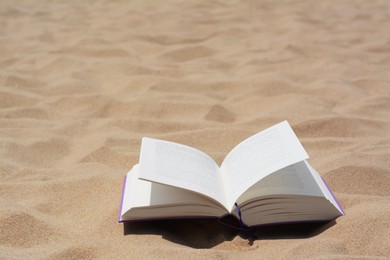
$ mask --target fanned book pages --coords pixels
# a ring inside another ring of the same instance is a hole
[[[225,158],[220,166],[208,155],[194,148],[171,142],[144,137],[142,141],[139,163],[132,168],[125,178],[119,217],[119,221],[135,221],[172,218],[223,217],[230,214],[248,227],[267,224],[332,220],[344,214],[343,210],[322,178],[307,162],[308,155],[286,120],[250,137],[233,148]]]

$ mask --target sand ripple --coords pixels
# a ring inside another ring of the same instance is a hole
[[[293,258],[328,259],[390,257],[390,112],[390,50],[389,32],[390,6],[388,1],[291,1],[283,2],[261,1],[183,1],[151,3],[140,1],[57,1],[37,0],[13,1],[5,0],[0,3],[0,259],[69,259],[184,258],[208,258],[289,259]],[[259,230],[260,239],[251,243],[214,221],[161,222],[124,226],[116,222],[123,176],[138,160],[141,137],[146,136],[170,140],[200,148],[221,163],[227,152],[243,139],[273,124],[288,119],[311,157],[310,162],[328,182],[343,206],[347,215],[328,225],[303,231]]]

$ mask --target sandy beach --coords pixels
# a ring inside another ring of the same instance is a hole
[[[239,257],[253,259],[369,259],[390,259],[390,1],[384,1],[146,1],[96,1],[2,0],[0,7],[0,259],[7,259],[235,259]],[[288,120],[310,157],[309,162],[327,182],[347,214],[328,225],[295,229],[257,230],[260,239],[251,241],[213,220],[165,221],[124,225],[117,222],[123,178],[139,158],[141,137],[146,136],[182,143],[202,150],[221,163],[226,154],[240,141],[283,120]]]

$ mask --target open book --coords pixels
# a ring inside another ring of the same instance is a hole
[[[139,164],[135,165],[127,175],[125,179],[119,217],[119,221],[131,221],[173,218],[213,217],[220,217],[231,214],[247,226],[253,226],[266,224],[314,221],[324,221],[334,219],[344,214],[343,210],[330,190],[320,176],[307,162],[308,156],[306,152],[288,123],[284,121],[250,137],[233,148],[225,158],[220,166],[208,155],[196,149],[181,144],[144,137],[142,141]]]

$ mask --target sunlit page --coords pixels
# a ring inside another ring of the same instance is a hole
[[[225,158],[221,166],[221,171],[225,188],[228,195],[228,209],[232,208],[235,202],[241,194],[261,179],[274,172],[285,167],[308,158],[307,154],[293,131],[286,120],[261,132],[245,140],[235,147]]]
[[[219,168],[213,159],[204,153],[196,149],[183,145],[171,142],[149,138],[143,138],[142,142],[140,160],[139,164],[140,166],[139,178],[177,187],[197,192],[205,195],[217,201],[222,205],[226,206],[226,200],[221,179]]]
[[[237,203],[240,204],[252,199],[263,196],[278,195],[295,195],[318,196],[324,196],[323,192],[317,184],[310,170],[306,161],[302,161],[288,166],[270,174],[255,184],[246,191],[245,191],[243,195],[238,198]]]

